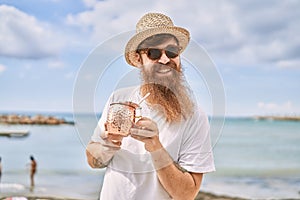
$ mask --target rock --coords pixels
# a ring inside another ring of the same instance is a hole
[[[46,125],[51,125],[70,124],[74,124],[74,122],[69,122],[63,119],[57,118],[53,116],[45,116],[41,115],[31,116],[25,116],[13,114],[9,114],[11,115],[0,115],[0,123],[5,124],[27,124]]]

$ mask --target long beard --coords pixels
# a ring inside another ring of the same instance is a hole
[[[160,66],[160,64],[155,64],[150,67],[151,71],[147,71],[144,69],[141,70],[141,74],[143,82],[141,89],[141,93],[143,96],[149,92],[150,92],[150,96],[146,100],[150,105],[163,114],[168,122],[178,122],[183,119],[185,119],[191,115],[193,111],[194,105],[189,96],[190,92],[188,88],[185,84],[183,73],[181,71],[181,67],[176,65],[172,60],[167,66],[172,69],[172,75],[161,78],[156,75],[155,72]]]

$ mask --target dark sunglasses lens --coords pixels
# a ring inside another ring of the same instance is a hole
[[[160,58],[162,54],[161,55],[161,50],[159,49],[148,49],[147,55],[150,59],[155,60],[156,60]]]
[[[172,58],[174,58],[178,56],[179,54],[180,48],[176,46],[168,46],[165,51],[167,56],[167,57]]]

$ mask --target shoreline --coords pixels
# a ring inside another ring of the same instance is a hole
[[[37,195],[33,196],[27,195],[29,196],[23,195],[25,196],[19,195],[14,195],[16,196],[12,196],[0,197],[0,200],[38,200],[36,199],[43,200],[85,200],[83,199],[74,198],[64,197],[60,197],[48,195],[42,196]],[[197,195],[194,200],[251,200],[249,199],[237,197],[233,197],[225,195],[219,195],[208,192],[206,192],[200,191]],[[287,199],[279,199],[282,200],[298,200],[289,198]]]
[[[236,197],[225,195],[219,195],[208,192],[200,191],[197,195],[195,199],[196,200],[250,200],[250,198],[246,198]],[[298,198],[271,198],[271,200],[298,200]],[[261,200],[264,198],[258,198]]]
[[[36,199],[43,200],[84,200],[86,199],[74,198],[66,197],[62,197],[47,195],[12,195],[14,196],[10,196],[0,197],[0,200],[38,200]],[[199,191],[199,192],[195,198],[194,200],[249,200],[251,199],[237,197],[233,197],[225,195],[220,195],[214,194],[210,192]],[[279,200],[296,200],[298,199],[288,198],[286,199],[276,199]]]
[[[248,200],[248,199],[236,197],[233,197],[225,195],[220,195],[214,194],[209,192],[199,191],[195,199],[196,200]]]
[[[85,200],[83,199],[74,198],[64,197],[60,197],[48,195],[42,196],[44,195],[33,195],[35,196],[27,195],[23,195],[25,196],[19,195],[14,195],[16,196],[11,196],[1,197],[0,200],[38,200],[36,199],[43,200]],[[249,200],[247,199],[235,197],[232,197],[224,195],[218,195],[207,192],[204,192],[200,191],[195,198],[195,200]]]

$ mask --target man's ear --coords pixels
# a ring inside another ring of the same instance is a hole
[[[135,53],[135,59],[137,62],[137,66],[136,67],[140,68],[142,65],[142,59],[140,54],[139,53]]]

